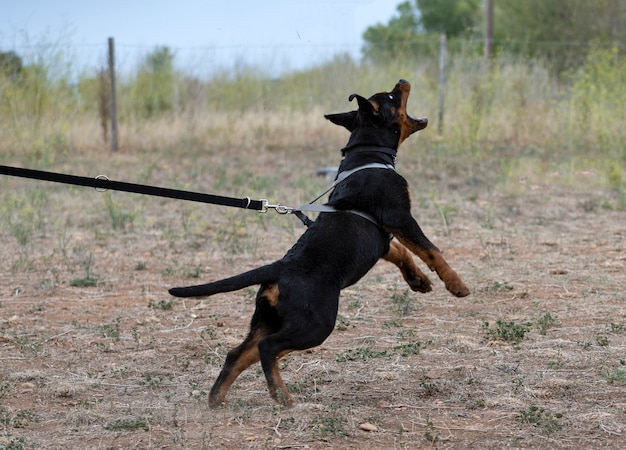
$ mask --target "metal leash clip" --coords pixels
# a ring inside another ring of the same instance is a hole
[[[266,199],[262,199],[259,201],[261,201],[263,205],[263,209],[260,210],[261,213],[265,213],[270,209],[274,209],[277,213],[282,214],[288,214],[293,212],[293,208],[291,207],[286,206],[278,204],[273,205],[273,204],[268,203],[270,202]]]

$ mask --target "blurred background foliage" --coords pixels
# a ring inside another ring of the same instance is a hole
[[[439,35],[444,32],[448,36],[444,126],[441,136],[433,129],[425,138],[440,152],[481,160],[519,155],[554,161],[566,159],[575,166],[588,166],[609,172],[614,184],[622,186],[626,155],[626,107],[626,2],[615,0],[524,0],[499,0],[495,2],[495,53],[489,65],[483,62],[483,34],[484,0],[416,0],[399,3],[396,14],[386,23],[375,24],[364,31],[361,60],[341,53],[316,67],[274,75],[266,68],[238,64],[232,70],[217,69],[208,77],[198,77],[176,68],[176,51],[164,46],[148,50],[133,70],[117,74],[118,115],[126,150],[132,151],[134,134],[145,133],[145,123],[166,123],[175,145],[201,142],[206,135],[219,136],[223,129],[240,126],[237,115],[262,112],[268,123],[273,112],[288,118],[351,109],[346,97],[354,91],[366,95],[382,89],[390,89],[401,76],[413,82],[412,113],[429,116],[433,125],[437,119],[439,88]],[[84,146],[91,148],[103,147],[107,137],[108,107],[107,74],[104,65],[77,73],[70,49],[58,42],[46,42],[25,53],[0,52],[0,154],[32,154],[40,164],[52,163],[57,153]],[[312,126],[310,120],[301,120],[299,126]],[[77,128],[88,130],[78,139]],[[87,124],[96,124],[97,134]]]

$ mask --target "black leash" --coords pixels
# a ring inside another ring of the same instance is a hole
[[[101,175],[94,178],[0,165],[0,175],[5,175],[60,183],[94,188],[100,191],[113,190],[175,199],[255,210],[266,213],[269,209],[273,209],[280,214],[294,214],[307,228],[314,222],[306,216],[303,211],[318,212],[340,212],[332,206],[313,204],[351,174],[360,170],[372,168],[395,169],[393,164],[371,163],[340,173],[334,183],[325,191],[314,199],[298,207],[294,208],[279,204],[270,204],[266,199],[252,200],[248,197],[242,198],[244,199],[151,186],[110,180],[107,176]],[[377,221],[369,214],[353,210],[344,210],[360,216],[377,225]]]
[[[0,175],[6,175],[40,180],[87,187],[91,187],[98,190],[114,190],[147,195],[205,203],[262,211],[267,211],[267,200],[252,200],[248,197],[242,199],[215,195],[164,188],[110,180],[105,176],[101,175],[95,178],[84,177],[37,170],[27,169],[0,165]]]

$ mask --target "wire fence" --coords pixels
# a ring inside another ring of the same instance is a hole
[[[242,44],[185,46],[153,45],[130,43],[116,40],[116,63],[119,76],[132,76],[145,61],[147,55],[159,48],[166,47],[172,51],[176,69],[192,77],[205,78],[221,72],[237,73],[246,70],[254,69],[272,77],[277,77],[284,73],[313,68],[331,60],[338,55],[346,55],[358,62],[363,58],[364,42],[311,43],[265,44],[246,45]],[[0,51],[13,51],[21,57],[26,65],[44,63],[53,69],[57,66],[61,72],[71,71],[74,76],[85,74],[89,75],[105,67],[107,62],[107,42],[105,38],[101,43],[45,42],[0,46]],[[626,48],[626,43],[619,42],[500,40],[493,41],[499,52],[513,52],[519,54],[543,53],[548,55],[568,51],[575,53],[593,47],[617,47],[623,52]],[[382,49],[394,47],[406,50],[405,54],[415,58],[439,55],[439,36],[426,34],[422,39],[414,41],[386,41],[379,44]],[[456,39],[449,42],[453,54],[480,54],[484,42],[480,39]],[[370,48],[376,49],[377,44],[370,44]]]

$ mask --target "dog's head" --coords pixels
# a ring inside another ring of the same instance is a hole
[[[351,132],[350,138],[346,148],[358,145],[371,145],[389,147],[395,149],[413,133],[423,129],[427,126],[428,122],[427,118],[413,118],[405,111],[411,87],[408,81],[401,79],[391,92],[383,92],[375,94],[368,99],[356,94],[349,95],[349,101],[357,99],[358,105],[358,110],[344,113],[328,114],[324,116],[333,123],[344,127]]]

